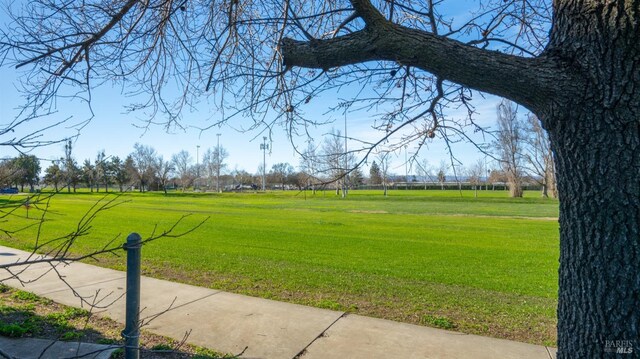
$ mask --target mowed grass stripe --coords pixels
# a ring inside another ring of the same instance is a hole
[[[384,198],[377,193],[353,191],[346,201],[327,193],[304,198],[291,192],[264,194],[183,195],[129,194],[121,198],[130,201],[102,214],[96,220],[91,237],[79,241],[76,250],[83,252],[99,247],[119,233],[124,236],[133,230],[148,235],[157,223],[159,229],[168,227],[184,213],[194,213],[182,226],[188,228],[206,216],[212,216],[202,228],[187,237],[155,242],[145,247],[143,253],[146,274],[242,293],[355,312],[414,323],[457,328],[464,331],[541,343],[554,343],[554,312],[557,289],[558,227],[555,221],[511,217],[516,216],[547,218],[557,215],[557,202],[532,198],[510,200],[501,192],[477,199],[449,191],[447,198],[439,191],[412,191]],[[68,232],[88,208],[100,197],[96,194],[58,195],[52,202],[52,214],[45,227],[46,236]],[[31,237],[28,231],[2,242],[27,247]],[[123,269],[123,258],[106,260],[101,264]]]

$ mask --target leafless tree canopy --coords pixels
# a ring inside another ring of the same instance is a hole
[[[542,197],[548,197],[557,198],[557,192],[555,174],[555,163],[550,141],[547,133],[542,127],[539,119],[532,114],[528,114],[526,121],[526,128],[527,134],[525,141],[527,149],[524,155],[526,162],[525,166],[529,172],[539,179],[539,182],[542,187]]]
[[[325,119],[309,119],[308,107],[322,94],[348,88],[357,95],[335,102],[331,107],[338,111],[374,110],[378,115],[373,126],[381,131],[381,138],[398,130],[401,135],[398,146],[415,139],[423,141],[438,135],[454,140],[465,136],[460,130],[462,126],[473,125],[472,117],[464,119],[443,117],[444,110],[466,107],[470,116],[473,112],[471,89],[444,80],[466,81],[450,77],[448,73],[428,73],[429,67],[403,58],[406,54],[396,52],[391,56],[366,49],[369,23],[382,15],[385,24],[400,26],[436,40],[454,39],[474,47],[494,49],[510,54],[529,56],[540,53],[544,47],[551,18],[549,1],[485,0],[462,15],[445,12],[452,7],[459,8],[457,0],[431,1],[301,1],[138,0],[120,1],[98,0],[69,1],[37,0],[10,5],[11,23],[0,36],[2,61],[23,71],[23,90],[27,96],[24,117],[51,110],[58,98],[72,96],[91,101],[92,89],[103,84],[122,86],[122,90],[137,101],[128,108],[145,112],[150,123],[160,123],[168,127],[186,126],[182,113],[207,95],[224,116],[208,123],[209,127],[239,116],[252,118],[248,128],[285,124],[292,133],[304,133],[307,127]],[[439,61],[457,61],[454,49]]]
[[[523,151],[525,134],[524,123],[518,116],[518,112],[517,105],[509,101],[503,100],[497,107],[497,136],[494,146],[499,158],[501,166],[506,175],[511,197],[522,197],[523,193],[522,184],[522,179],[524,175],[524,149]]]

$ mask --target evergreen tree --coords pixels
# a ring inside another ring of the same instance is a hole
[[[369,172],[370,176],[369,183],[373,185],[381,184],[382,182],[382,175],[379,167],[375,160],[373,162]]]

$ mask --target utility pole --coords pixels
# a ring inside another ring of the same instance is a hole
[[[405,150],[405,190],[409,189],[408,188],[408,184],[409,180],[408,175],[408,166],[407,149],[408,145],[406,145],[404,146]]]
[[[348,190],[348,177],[347,172],[349,169],[348,158],[347,135],[347,120],[346,111],[345,109],[344,122],[344,144],[345,148],[344,157],[344,167],[345,167],[344,171],[345,171],[344,175],[342,179],[343,186],[342,197],[346,198]]]
[[[220,139],[221,133],[217,133],[217,148],[216,169],[216,188],[219,193],[221,192],[220,188],[220,184],[219,180],[221,163],[220,158]]]
[[[266,151],[268,148],[268,144],[266,143],[267,137],[263,135],[263,142],[264,143],[260,144],[260,149],[263,150],[263,160],[262,187],[262,191],[266,191],[266,183],[265,179],[266,169]]]
[[[194,184],[194,189],[197,189],[197,187],[199,176],[199,151],[200,145],[197,145],[196,164],[196,178]]]

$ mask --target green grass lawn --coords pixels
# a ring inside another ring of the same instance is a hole
[[[184,214],[193,213],[179,227],[185,230],[209,216],[208,221],[195,232],[180,238],[165,238],[143,247],[144,274],[223,290],[472,333],[545,344],[555,343],[555,311],[557,300],[558,240],[558,201],[539,198],[539,192],[527,193],[524,199],[509,199],[504,191],[481,191],[476,199],[471,191],[399,191],[385,198],[380,191],[352,191],[346,200],[329,191],[315,194],[296,192],[229,194],[191,194],[131,193],[120,197],[126,202],[98,216],[89,235],[78,240],[73,250],[82,253],[101,247],[120,233],[119,243],[133,230],[147,237],[156,226],[160,230],[168,228]],[[72,231],[80,219],[102,195],[84,193],[57,195],[52,199],[41,239],[51,238]],[[1,244],[27,249],[34,244],[36,226],[0,239]],[[96,264],[124,269],[124,258],[107,257]],[[14,217],[3,226],[19,228],[26,220]],[[42,212],[32,207],[30,217]]]

